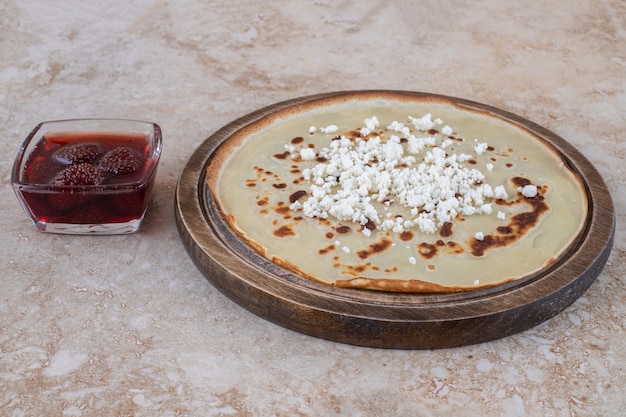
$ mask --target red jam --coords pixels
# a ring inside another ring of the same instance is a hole
[[[22,179],[24,183],[37,185],[37,190],[26,187],[20,190],[33,216],[40,221],[47,223],[102,224],[127,222],[141,218],[146,208],[154,178],[146,178],[153,162],[150,155],[150,144],[146,136],[137,134],[87,133],[70,133],[68,134],[46,134],[36,146],[26,163]],[[154,176],[154,170],[149,175]]]

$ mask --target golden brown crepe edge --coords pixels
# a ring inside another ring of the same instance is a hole
[[[401,280],[390,278],[372,278],[358,277],[356,278],[335,281],[334,286],[341,288],[355,288],[388,292],[407,293],[451,293],[471,291],[493,287],[504,283],[518,280],[518,278],[510,278],[502,280],[498,282],[488,284],[467,286],[453,285],[447,286],[417,279],[413,280]]]

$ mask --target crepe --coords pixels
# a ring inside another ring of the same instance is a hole
[[[349,288],[399,292],[453,292],[480,289],[542,274],[576,241],[585,223],[588,205],[584,184],[565,158],[552,145],[522,125],[497,114],[465,106],[445,97],[387,92],[346,93],[280,109],[238,130],[218,147],[207,168],[207,184],[224,219],[241,239],[270,261],[302,277],[328,285]],[[380,144],[381,152],[376,153],[374,144]]]

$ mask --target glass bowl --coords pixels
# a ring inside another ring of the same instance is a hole
[[[117,234],[132,233],[138,229],[145,215],[153,187],[162,146],[161,128],[156,124],[142,121],[113,119],[75,119],[43,122],[36,126],[23,143],[15,159],[12,171],[12,184],[18,199],[37,229],[43,232],[69,234]]]

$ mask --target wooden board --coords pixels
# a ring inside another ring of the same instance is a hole
[[[253,313],[287,328],[313,336],[344,343],[378,348],[427,349],[454,347],[484,342],[508,336],[526,330],[558,314],[584,293],[600,273],[606,262],[612,248],[615,225],[614,210],[610,195],[600,175],[588,160],[566,141],[555,134],[523,118],[490,106],[452,97],[444,97],[459,106],[488,112],[500,118],[524,127],[551,144],[570,161],[584,181],[590,203],[587,219],[582,236],[561,259],[532,280],[522,280],[480,290],[447,294],[402,294],[332,287],[300,277],[270,262],[243,243],[223,220],[205,183],[206,168],[216,148],[237,130],[278,110],[323,98],[344,94],[338,92],[298,98],[275,104],[247,115],[225,126],[202,143],[189,160],[178,181],[175,197],[175,215],[180,236],[191,258],[211,283],[228,297]],[[418,97],[433,96],[425,93],[400,92]]]

